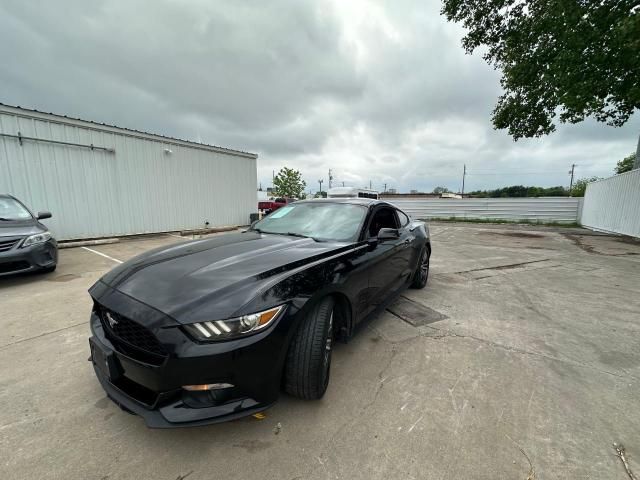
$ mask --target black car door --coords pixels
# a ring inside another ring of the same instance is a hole
[[[400,246],[403,267],[398,282],[398,287],[404,282],[408,282],[410,277],[414,274],[417,267],[418,258],[421,252],[419,241],[413,229],[411,229],[411,220],[405,213],[400,210],[396,209],[396,213],[399,226],[398,230],[400,235],[401,247]]]
[[[400,231],[397,238],[381,240],[373,244],[368,255],[369,293],[370,305],[374,308],[384,302],[391,293],[401,286],[403,274],[407,267],[406,253],[407,235]],[[390,206],[380,206],[373,211],[366,232],[370,239],[376,238],[381,228],[399,229],[398,220],[394,209]]]

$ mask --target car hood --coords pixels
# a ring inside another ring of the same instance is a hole
[[[45,230],[37,221],[32,219],[33,220],[5,221],[0,221],[0,237],[15,237],[31,235],[39,233]]]
[[[112,288],[164,313],[181,323],[200,321],[205,318],[213,320],[228,318],[236,313],[248,302],[261,292],[263,284],[271,284],[275,277],[320,259],[352,248],[351,244],[339,243],[317,242],[312,239],[278,235],[267,235],[249,231],[244,233],[228,234],[207,239],[180,243],[150,251],[126,262],[106,274],[101,280]]]

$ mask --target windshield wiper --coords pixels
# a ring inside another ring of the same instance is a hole
[[[313,237],[299,233],[293,232],[276,232],[266,231],[256,230],[262,233],[269,234],[284,235],[297,237],[304,238],[312,238],[313,240]]]
[[[259,233],[266,234],[284,235],[297,237],[302,238],[310,238],[316,241],[319,241],[313,237],[299,233],[293,232],[279,232],[265,231],[258,229],[251,229]]]
[[[291,236],[303,238],[312,238],[310,239],[316,240],[315,238],[311,236],[293,232],[287,232],[286,235]]]

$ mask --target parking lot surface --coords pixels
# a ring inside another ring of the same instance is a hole
[[[111,267],[155,246],[187,240],[166,235],[122,241],[115,244],[61,250],[57,272],[0,279],[0,477],[10,479],[326,479],[630,479],[612,443],[624,444],[630,469],[640,475],[640,245],[609,236],[593,235],[581,230],[434,223],[431,277],[426,290],[407,290],[388,310],[367,324],[349,344],[335,346],[330,386],[322,401],[306,402],[285,396],[259,420],[253,417],[207,427],[167,430],[148,430],[141,419],[123,412],[105,396],[88,361],[89,313],[92,304],[86,290]]]

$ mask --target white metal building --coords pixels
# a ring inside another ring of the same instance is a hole
[[[54,218],[44,221],[58,239],[74,239],[161,232],[204,227],[207,221],[210,227],[220,226],[247,225],[250,213],[256,211],[257,155],[158,135],[0,104],[0,193],[9,193],[19,198],[33,210],[50,210]]]

